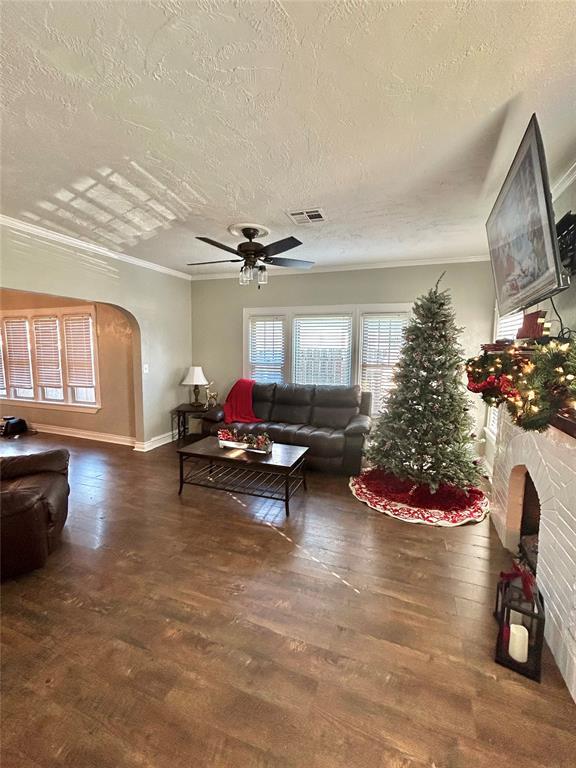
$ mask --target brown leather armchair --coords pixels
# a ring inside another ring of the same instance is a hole
[[[355,475],[360,472],[363,447],[371,426],[370,412],[371,393],[361,391],[359,386],[298,385],[294,384],[257,384],[253,388],[253,408],[255,416],[263,421],[256,423],[234,423],[230,425],[241,433],[268,433],[274,442],[306,446],[310,449],[306,459],[306,466],[317,470]],[[221,406],[217,406],[204,414],[202,425],[203,435],[214,435],[224,424],[224,413]]]
[[[1,572],[2,580],[25,573],[43,566],[48,556],[59,544],[61,532],[67,518],[69,493],[68,474],[69,454],[67,450],[61,449],[41,453],[0,458]]]

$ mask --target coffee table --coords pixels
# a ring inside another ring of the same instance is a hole
[[[180,468],[180,478],[179,495],[185,485],[195,485],[225,491],[284,501],[286,516],[289,516],[289,501],[299,487],[307,488],[304,467],[305,456],[309,449],[301,446],[274,443],[271,453],[267,454],[254,453],[234,448],[219,448],[217,437],[207,437],[190,445],[178,449]]]

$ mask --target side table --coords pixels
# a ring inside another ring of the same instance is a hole
[[[201,419],[208,409],[205,407],[199,408],[189,403],[182,403],[171,410],[172,428],[172,432],[173,438],[176,429],[177,440],[182,441],[187,439],[194,441],[203,437],[202,433],[195,433],[191,436],[188,430],[188,418]]]

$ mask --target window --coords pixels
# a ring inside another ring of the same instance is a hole
[[[515,339],[518,331],[523,324],[524,316],[523,310],[501,317],[497,317],[496,328],[494,336],[495,339]],[[488,410],[487,429],[495,434],[498,429],[499,408],[491,407]]]
[[[4,321],[4,330],[6,342],[6,367],[10,387],[14,397],[25,399],[34,399],[31,354],[28,319],[22,318],[11,318]]]
[[[249,368],[248,377],[264,383],[277,383],[282,382],[286,379],[285,326],[284,317],[264,316],[250,317],[249,326]]]
[[[519,330],[523,324],[524,316],[523,310],[502,317],[498,317],[496,328],[495,339],[515,339]]]
[[[60,309],[2,313],[0,340],[1,344],[0,367],[0,397],[22,401],[38,402],[63,405],[98,406],[98,391],[93,309]]]
[[[367,305],[312,307],[275,308],[273,316],[269,310],[257,308],[244,310],[244,375],[261,382],[344,385],[359,383],[363,390],[373,392],[372,408],[374,413],[378,412],[385,397],[391,388],[393,371],[399,356],[403,340],[403,329],[407,321],[410,309],[409,303],[388,305]]]
[[[360,382],[362,391],[372,391],[372,415],[378,413],[392,387],[392,380],[395,366],[398,361],[403,343],[403,333],[407,320],[407,315],[377,314],[364,314],[361,318]]]
[[[65,315],[64,320],[64,334],[66,349],[66,361],[68,376],[68,384],[73,400],[79,403],[92,403],[96,401],[92,320],[91,315]]]
[[[64,397],[64,392],[62,376],[59,325],[58,317],[39,317],[33,319],[34,340],[37,378],[37,385],[40,390],[40,400],[47,400],[62,401]]]
[[[352,316],[340,315],[309,316],[295,317],[293,321],[293,369],[292,382],[300,384],[346,385],[351,384]]]
[[[4,354],[2,334],[0,332],[0,397],[4,398],[7,396],[6,381],[5,369],[4,364]]]

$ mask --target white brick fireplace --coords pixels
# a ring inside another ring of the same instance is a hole
[[[516,553],[520,537],[525,477],[528,472],[535,486],[540,504],[540,522],[538,546],[537,582],[545,601],[546,619],[546,639],[572,695],[576,701],[576,439],[552,427],[544,433],[525,432],[512,424],[505,412],[500,415],[493,470],[492,520],[503,543],[511,552]]]

